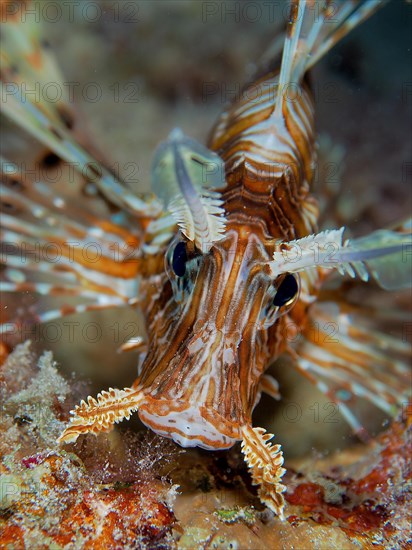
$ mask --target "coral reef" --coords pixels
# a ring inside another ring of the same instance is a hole
[[[240,445],[229,451],[212,453],[196,449],[185,451],[167,440],[146,431],[139,433],[115,431],[108,434],[81,436],[76,444],[59,448],[55,442],[68,417],[68,410],[85,389],[75,381],[68,382],[59,374],[50,352],[45,352],[38,361],[27,342],[17,347],[0,369],[2,412],[0,428],[1,444],[0,534],[2,548],[241,548],[331,548],[406,548],[410,544],[409,529],[411,519],[411,412],[407,407],[387,431],[366,446],[358,446],[326,458],[298,460],[287,465],[285,523],[262,506],[242,458]]]
[[[158,474],[160,464],[170,452],[170,444],[162,438],[129,436],[121,438],[117,435],[80,442],[71,452],[57,447],[56,441],[64,426],[63,418],[67,418],[67,399],[77,388],[65,381],[56,369],[50,352],[45,352],[36,363],[28,342],[16,348],[1,368],[2,415],[1,420],[1,467],[0,535],[2,548],[68,548],[163,547],[171,537],[171,529],[176,521],[171,507],[176,489]]]

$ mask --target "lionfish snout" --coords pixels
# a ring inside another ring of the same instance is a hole
[[[249,375],[241,370],[243,348],[246,344],[250,347],[250,341],[243,340],[239,331],[227,334],[209,322],[201,328],[196,322],[197,331],[192,333],[179,347],[178,351],[164,363],[158,363],[156,369],[149,354],[147,362],[137,387],[144,391],[145,397],[139,409],[139,416],[146,425],[161,435],[169,437],[184,447],[199,446],[208,449],[221,449],[230,447],[241,438],[240,429],[246,422],[247,413],[243,403],[241,386],[247,382],[248,391],[253,391],[254,381],[245,378]],[[256,363],[257,359],[248,353],[244,356]],[[152,376],[146,376],[151,371]]]

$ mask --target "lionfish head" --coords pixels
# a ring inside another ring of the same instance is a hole
[[[259,397],[259,381],[273,350],[269,345],[268,329],[297,299],[299,285],[297,275],[283,275],[274,281],[264,268],[270,257],[257,235],[243,226],[227,229],[224,238],[214,243],[207,253],[202,253],[187,239],[180,235],[172,241],[165,258],[167,281],[151,310],[148,326],[150,345],[136,386],[146,394],[138,410],[141,420],[156,432],[172,438],[182,446],[198,446],[210,449],[231,447],[240,437],[240,428],[250,422],[252,410]]]

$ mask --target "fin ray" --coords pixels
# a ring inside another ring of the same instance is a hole
[[[296,367],[333,401],[337,403],[342,413],[353,429],[362,434],[363,428],[351,409],[354,402],[359,399],[365,399],[390,416],[394,416],[399,406],[406,400],[411,381],[410,361],[411,357],[411,346],[399,337],[387,335],[383,331],[388,321],[385,317],[385,311],[381,316],[378,308],[364,307],[349,303],[341,295],[343,288],[328,293],[325,302],[322,298],[322,292],[318,302],[309,308],[310,319],[296,348],[291,351]],[[330,333],[331,326],[334,330],[334,335]]]

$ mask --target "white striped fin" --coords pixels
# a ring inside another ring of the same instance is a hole
[[[121,183],[102,165],[98,162],[78,144],[72,139],[71,135],[63,126],[59,127],[46,117],[34,103],[30,103],[22,94],[19,88],[8,90],[1,84],[0,91],[7,100],[2,105],[4,114],[14,122],[50,149],[58,156],[75,167],[80,173],[87,176],[105,196],[110,202],[136,216],[158,216],[162,210],[158,201],[145,201],[130,191]]]
[[[143,354],[147,352],[147,345],[146,341],[142,336],[136,335],[122,344],[117,350],[118,353],[125,351],[129,351],[133,350],[134,351],[138,350]]]
[[[392,290],[410,287],[412,282],[411,271],[411,248],[412,244],[411,235],[388,230],[382,230],[376,231],[365,237],[343,242],[343,235],[344,227],[337,230],[330,230],[289,242],[278,244],[273,259],[270,263],[271,273],[274,278],[285,272],[297,272],[314,267],[329,269],[335,268],[341,273],[354,277],[358,276],[366,282],[371,276],[383,289]]]
[[[74,113],[63,83],[64,79],[58,68],[53,55],[42,35],[42,22],[25,13],[27,8],[23,2],[13,17],[9,17],[1,26],[3,45],[1,53],[2,70],[1,74],[2,108],[5,115],[68,163],[72,163],[80,173],[89,177],[110,202],[138,217],[143,215],[156,217],[161,212],[158,201],[141,199],[127,188],[75,141],[75,137],[71,130],[74,118]],[[47,94],[32,92],[50,86],[62,96],[55,101],[47,100]]]
[[[287,23],[279,82],[279,93],[276,100],[275,116],[280,116],[285,102],[293,103],[293,87],[298,87],[305,72],[311,67],[345,36],[379,9],[388,0],[367,0],[363,2],[358,0],[348,0],[341,2],[331,2],[331,0],[295,0],[291,2],[289,19]],[[296,88],[296,94],[301,93]]]
[[[260,384],[260,390],[276,400],[280,400],[281,396],[279,389],[279,384],[276,379],[272,376],[268,374],[264,374],[261,379]]]
[[[298,54],[298,49],[300,34],[304,18],[306,5],[305,0],[294,0],[291,5],[290,16],[287,26],[287,32],[284,47],[279,82],[279,88],[280,92],[278,95],[275,110],[275,115],[277,116],[281,114],[283,104],[287,97],[286,90],[287,86],[292,82],[292,72],[296,57]]]
[[[115,297],[111,298],[104,296],[98,298],[95,302],[87,304],[66,305],[54,309],[49,305],[49,309],[42,309],[41,303],[37,303],[29,307],[29,311],[25,311],[22,319],[17,316],[0,324],[0,335],[17,337],[19,340],[26,339],[34,324],[41,323],[47,323],[52,321],[61,319],[67,315],[82,314],[88,312],[120,307],[124,305],[119,298]]]
[[[30,9],[35,8],[27,3],[10,2],[4,9],[1,25],[2,48],[1,53],[2,80],[8,81],[6,95],[14,88],[20,87],[28,91],[28,96],[32,96],[36,90],[36,101],[44,113],[57,125],[71,125],[74,115],[68,95],[67,88],[63,85],[64,79],[60,71],[47,40],[44,41],[42,24]],[[50,86],[50,92],[56,94],[56,100],[47,101],[47,93],[40,93],[40,90],[48,90]],[[8,8],[12,10],[8,13]]]
[[[318,302],[309,308],[309,321],[302,333],[302,337],[294,349],[294,365],[333,402],[337,403],[339,411],[345,418],[355,432],[361,437],[367,435],[352,409],[359,400],[366,400],[389,416],[395,416],[398,409],[407,400],[410,393],[411,373],[410,369],[411,351],[410,345],[404,338],[404,318],[401,309],[392,310],[388,319],[388,308],[381,305],[377,307],[367,305],[368,299],[364,303],[352,304],[347,301],[347,289],[343,286],[334,290],[325,290],[328,297],[326,301],[322,301],[322,290]],[[394,336],[387,334],[389,325]]]
[[[58,193],[40,181],[31,182],[24,178],[18,167],[5,159],[0,158],[0,168],[4,185],[0,184],[0,209],[5,211],[0,218],[1,262],[0,290],[5,298],[6,293],[39,294],[39,300],[29,307],[25,307],[13,317],[6,316],[5,332],[16,332],[13,326],[18,319],[25,316],[33,321],[42,322],[76,312],[81,313],[85,308],[122,306],[137,296],[139,281],[137,259],[140,236],[130,217],[128,230],[113,222],[108,212],[98,212],[93,203],[88,210],[70,197]]]
[[[220,193],[214,189],[225,186],[224,169],[224,163],[219,156],[183,134],[179,129],[175,129],[171,133],[167,141],[160,145],[154,159],[152,172],[153,178],[153,190],[164,203],[186,237],[191,241],[203,252],[207,252],[215,241],[222,239],[225,228],[224,210]]]
[[[347,0],[340,5],[335,2],[325,2],[331,6],[324,11],[324,20],[326,23],[322,28],[317,37],[315,42],[311,47],[310,53],[305,64],[305,70],[309,69],[314,65],[332,48],[356,27],[372,16],[375,12],[386,4],[390,0],[367,0],[363,2],[356,0]]]
[[[36,229],[29,233],[32,238],[46,231],[55,237],[59,234],[66,239],[81,240],[82,243],[95,242],[108,256],[112,255],[115,247],[118,251],[119,261],[131,255],[131,251],[128,242],[141,240],[139,227],[134,217],[123,213],[123,219],[111,214],[106,204],[101,201],[91,201],[84,205],[79,203],[78,198],[74,198],[62,191],[57,193],[55,189],[41,180],[29,181],[15,164],[0,156],[0,171],[2,175],[2,182],[0,186],[0,207],[15,221],[9,220],[23,230],[22,222],[35,224]],[[2,216],[0,226],[7,227]]]

